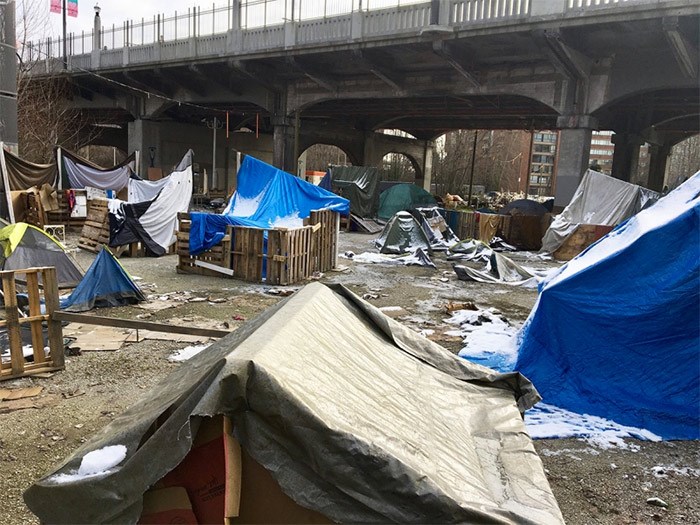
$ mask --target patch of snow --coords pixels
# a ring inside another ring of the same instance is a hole
[[[127,449],[124,445],[112,445],[87,453],[83,458],[77,472],[73,472],[65,474],[58,474],[49,478],[48,481],[60,484],[72,482],[99,476],[112,472],[126,457]]]
[[[378,309],[384,312],[391,311],[399,311],[403,310],[403,308],[399,306],[383,306],[385,307],[381,307]]]
[[[431,329],[423,329],[419,331],[419,334],[423,336],[423,337],[427,337],[434,334],[435,332],[435,330]]]
[[[459,351],[460,356],[485,365],[500,369],[505,368],[512,368],[516,361],[518,348],[517,339],[518,330],[507,322],[491,308],[484,310],[459,310],[452,312],[452,317],[445,320],[448,324],[459,325],[461,330],[457,335],[464,337],[464,347]]]
[[[188,346],[175,352],[168,357],[168,361],[175,362],[180,362],[188,360],[198,354],[202,351],[212,345],[210,344],[204,344],[202,345],[198,345]]]
[[[270,221],[270,227],[275,228],[288,228],[290,229],[303,227],[303,219],[299,215],[298,211],[290,214],[284,217],[276,217],[274,221]]]
[[[237,217],[249,217],[255,214],[257,211],[265,191],[264,189],[261,193],[254,197],[250,198],[246,198],[236,194],[234,205],[228,214]]]
[[[623,438],[634,438],[651,441],[661,441],[660,437],[647,430],[617,424],[613,421],[596,416],[578,414],[552,405],[540,403],[525,414],[525,425],[532,439],[563,438],[578,438],[592,446],[604,449],[618,448],[638,452],[639,446],[625,442]]]
[[[691,467],[678,467],[674,464],[670,465],[658,465],[651,468],[651,472],[656,478],[663,479],[668,478],[669,474],[671,474],[675,476],[700,477],[700,469],[696,469]]]

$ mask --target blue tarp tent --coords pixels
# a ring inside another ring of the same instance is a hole
[[[238,173],[236,192],[222,214],[191,213],[190,243],[189,250],[191,255],[196,255],[210,249],[222,239],[228,224],[262,228],[269,228],[277,226],[290,227],[300,227],[312,210],[330,209],[344,215],[349,214],[349,201],[330,192],[287,173],[250,156],[246,156]]]
[[[102,248],[79,284],[68,298],[61,302],[61,309],[74,312],[81,312],[90,310],[96,307],[105,307],[120,306],[128,304],[134,304],[146,299],[139,288],[108,249]]]
[[[564,266],[540,285],[540,297],[524,327],[516,369],[531,379],[546,402],[577,412],[605,417],[626,425],[647,429],[666,439],[700,439],[700,234],[700,177],[699,173],[651,207],[640,212]]]

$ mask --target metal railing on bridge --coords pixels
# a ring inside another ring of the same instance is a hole
[[[284,29],[291,23],[296,27],[292,46],[356,38],[356,30],[353,26],[353,16],[362,16],[360,36],[377,36],[424,28],[436,21],[431,16],[432,6],[439,5],[439,24],[455,26],[529,17],[535,0],[438,0],[434,2],[423,0],[228,0],[228,4],[205,9],[195,6],[169,16],[162,13],[153,15],[152,19],[127,20],[120,26],[102,27],[96,36],[92,31],[69,34],[67,38],[67,54],[73,67],[91,68],[91,52],[100,50],[100,68],[140,62],[180,58],[190,53],[189,41],[198,40],[197,56],[226,51],[228,33],[238,31],[245,35],[236,51],[258,51],[290,45]],[[22,52],[23,60],[29,62],[63,56],[63,43],[61,38],[48,39],[30,43]],[[654,0],[561,0],[554,12],[580,11],[629,3],[647,3]],[[154,46],[159,46],[159,51],[154,53]]]

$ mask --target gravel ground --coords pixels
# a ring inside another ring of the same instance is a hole
[[[22,379],[0,383],[1,388],[38,385],[44,387],[33,408],[4,413],[0,410],[0,522],[7,524],[34,523],[38,521],[23,504],[22,493],[30,483],[48,471],[179,364],[168,362],[167,356],[188,344],[146,339],[113,352],[86,352],[66,359],[66,369],[47,379]],[[539,440],[535,443],[567,524],[700,523],[700,501],[698,485],[700,473],[700,442],[654,443],[628,440],[628,449],[598,449],[576,439]],[[413,328],[435,330],[429,337],[456,353],[461,347],[460,339],[446,335],[444,304],[450,301],[471,301],[481,307],[495,306],[516,326],[524,321],[537,298],[535,290],[457,281],[448,262],[439,256],[435,258],[438,269],[361,264],[342,258],[338,260],[346,271],[326,273],[322,281],[342,283],[360,295],[372,294],[371,302],[379,306],[401,306],[390,314]],[[279,300],[267,287],[229,279],[176,274],[176,256],[157,258],[122,258],[122,264],[138,281],[154,301],[178,291],[179,298],[198,297],[210,300],[176,302],[174,307],[150,314],[148,320],[159,322],[186,318],[191,324],[233,329]],[[371,250],[371,236],[341,233],[340,252],[352,251],[358,253]],[[130,318],[149,315],[138,307],[103,309],[98,314]],[[525,266],[544,268],[554,265],[518,254],[514,257]],[[76,250],[75,257],[85,270],[95,254]],[[668,502],[668,508],[654,507],[645,502],[652,496]],[[67,245],[74,248],[77,237],[70,235]]]

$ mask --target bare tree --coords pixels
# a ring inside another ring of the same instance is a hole
[[[336,146],[325,144],[315,144],[306,150],[306,169],[310,171],[326,171],[329,165],[348,165],[350,164],[344,151]]]
[[[679,143],[673,147],[667,162],[667,170],[665,183],[671,190],[679,185],[685,180],[700,170],[700,135],[695,135]]]
[[[409,158],[403,154],[397,153],[387,153],[382,160],[383,180],[391,181],[410,182],[415,182],[416,176],[416,170]]]
[[[32,45],[30,41],[40,41],[50,32],[49,15],[43,3],[29,0],[20,0],[18,4],[17,29],[19,64],[17,79],[19,150],[21,156],[33,162],[48,162],[52,159],[54,147],[58,145],[74,150],[94,139],[99,133],[99,128],[93,127],[94,119],[71,107],[70,101],[74,94],[72,85],[59,73],[46,73],[52,70],[50,60],[46,52],[48,43],[44,42],[41,47]]]

